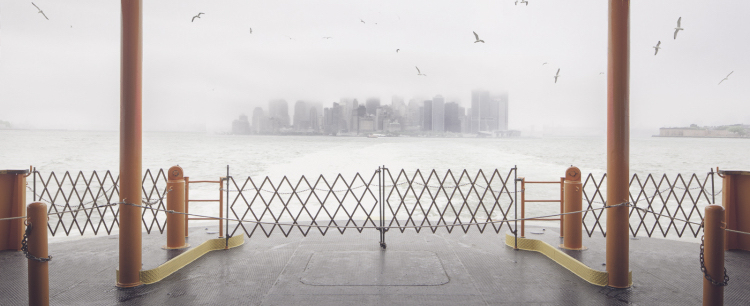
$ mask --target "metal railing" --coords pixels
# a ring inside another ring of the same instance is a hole
[[[224,224],[223,203],[224,196],[223,189],[223,183],[225,179],[223,177],[216,181],[190,181],[189,177],[184,177],[185,185],[185,214],[189,213],[189,208],[190,202],[203,202],[201,203],[210,202],[214,202],[218,203],[219,214],[219,218],[209,217],[190,217],[190,215],[185,215],[185,235],[187,236],[189,227],[188,222],[191,220],[218,220],[219,224],[219,236],[220,238],[224,237],[224,229],[223,222]],[[190,199],[190,184],[205,184],[203,183],[214,184],[218,184],[218,192],[219,196],[218,199]]]
[[[562,215],[556,218],[549,217],[545,218],[536,218],[526,219],[525,214],[526,203],[559,203],[560,207],[560,213],[564,213],[564,198],[563,189],[565,178],[561,177],[559,181],[526,181],[524,177],[521,177],[521,198],[520,202],[521,210],[521,225],[520,230],[521,232],[520,237],[525,237],[525,221],[558,221],[560,224],[560,237],[564,237],[564,233],[563,220],[564,216]],[[559,199],[529,200],[526,199],[526,184],[559,184],[560,195]]]
[[[664,237],[674,234],[681,238],[687,229],[692,237],[697,237],[700,231],[700,224],[704,218],[700,211],[706,206],[715,203],[715,196],[722,192],[714,192],[714,174],[713,170],[704,177],[694,173],[689,175],[678,174],[671,178],[665,174],[658,176],[651,174],[645,176],[633,174],[630,181],[630,200],[631,206],[629,214],[630,218],[630,232],[634,238],[643,231],[649,237],[660,234]],[[594,175],[589,174],[583,183],[583,192],[584,206],[589,209],[606,205],[606,173],[597,179]],[[583,224],[587,234],[591,237],[596,230],[606,235],[602,218],[604,210],[585,212],[583,216]],[[674,222],[681,219],[691,222]]]
[[[228,198],[228,214],[238,221],[228,232],[229,237],[241,230],[251,238],[258,230],[269,237],[277,228],[287,237],[295,227],[304,237],[313,229],[324,236],[331,228],[342,234],[349,228],[361,232],[366,228],[373,228],[381,231],[381,245],[384,246],[384,233],[390,229],[397,229],[402,232],[410,228],[418,232],[425,229],[434,233],[441,227],[450,232],[457,228],[466,233],[473,227],[481,233],[488,229],[498,234],[505,223],[508,227],[509,214],[515,206],[515,183],[516,167],[504,174],[497,169],[487,172],[481,170],[472,175],[465,170],[455,173],[449,170],[443,173],[432,170],[427,172],[417,171],[408,174],[404,169],[393,173],[388,168],[380,167],[370,175],[358,173],[349,179],[340,174],[331,179],[321,175],[311,180],[304,176],[297,180],[291,180],[286,176],[274,183],[268,176],[257,182],[249,177],[243,181],[228,176],[228,192],[235,193]]]

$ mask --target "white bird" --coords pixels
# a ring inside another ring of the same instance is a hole
[[[37,5],[32,2],[32,6],[33,5],[38,9],[38,13],[41,13],[45,18],[45,19],[49,20],[46,15]]]
[[[675,40],[678,33],[680,30],[684,30],[681,26],[681,17],[679,17],[677,23],[677,28],[676,26],[674,34],[674,38]]]
[[[360,21],[364,24],[365,24],[365,20],[364,22],[361,18]]]
[[[200,15],[205,13],[199,12],[197,15],[193,16],[191,22],[194,22],[195,17],[196,18],[200,18]]]
[[[250,34],[254,33],[253,32],[252,28],[249,28],[249,29]]]
[[[559,76],[560,68],[558,68],[558,70],[555,76],[554,75],[555,80],[555,84],[556,83]]]
[[[545,65],[549,63],[545,62],[541,65]]]
[[[396,49],[397,54],[398,53],[400,49]]]
[[[599,75],[603,75],[604,73],[605,72],[600,72]]]
[[[480,42],[482,43],[486,43],[483,40],[479,39],[478,34],[475,32],[472,33],[474,34],[476,41],[474,43]]]
[[[660,43],[662,42],[658,41],[657,45],[653,47],[655,50],[655,54],[653,55],[656,55],[657,54],[659,49],[661,49],[660,47]]]
[[[723,81],[728,80],[728,78],[733,72],[733,71],[729,73],[725,78],[720,81],[719,86]]]
[[[527,7],[528,5],[528,1],[526,0],[521,0],[520,3],[524,4],[525,3]]]
[[[516,6],[518,4],[518,0],[516,0],[515,3]]]
[[[418,73],[418,75],[425,76],[426,76],[426,74],[422,74],[420,70],[417,66],[414,67],[417,69]]]
[[[323,37],[323,39],[330,39],[333,37]]]

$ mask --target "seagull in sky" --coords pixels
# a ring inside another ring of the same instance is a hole
[[[323,37],[323,39],[330,39],[333,37]]]
[[[45,19],[49,20],[42,10],[35,4],[32,1],[32,5],[33,5],[38,9],[38,13],[41,13],[45,18]]]
[[[541,65],[545,65],[549,63],[545,62]]]
[[[681,26],[681,17],[679,17],[677,23],[677,28],[676,26],[674,34],[674,38],[675,40],[678,33],[680,30],[684,30]]]
[[[556,83],[559,76],[560,69],[559,67],[555,76],[554,75],[555,80],[555,84]]]
[[[476,41],[474,43],[480,42],[482,43],[486,43],[483,40],[479,39],[478,34],[475,32],[472,33],[474,34]]]
[[[661,42],[659,40],[657,44],[657,45],[653,47],[655,50],[655,54],[653,55],[656,55],[657,54],[659,49],[661,49],[660,46]]]
[[[200,15],[205,13],[199,12],[197,15],[193,16],[191,22],[194,22],[195,17],[196,18],[200,18]]]
[[[416,68],[418,72],[418,76],[426,76],[426,74],[422,74],[420,70],[416,65],[415,68]]]
[[[725,78],[720,81],[719,86],[723,81],[728,80],[728,78],[733,72],[733,71],[729,73]]]
[[[364,22],[361,18],[360,21],[364,24],[366,24],[365,21]]]
[[[603,75],[604,73],[605,72],[600,72],[599,75]]]
[[[527,7],[528,5],[528,1],[526,0],[521,0],[520,3],[524,4],[525,3]]]
[[[397,54],[398,53],[400,49],[396,49]]]
[[[250,34],[254,33],[253,32],[252,28],[249,28],[249,29]]]

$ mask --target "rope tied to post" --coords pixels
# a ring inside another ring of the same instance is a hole
[[[701,267],[700,268],[702,272],[703,272],[705,277],[712,285],[717,286],[726,286],[728,285],[729,277],[727,273],[726,267],[724,267],[724,280],[723,282],[719,282],[715,280],[709,275],[705,266],[704,257],[704,236],[701,237],[700,254],[700,263]]]
[[[22,250],[25,255],[26,258],[40,262],[46,262],[51,261],[52,257],[51,255],[46,258],[42,258],[31,255],[28,251],[28,237],[31,233],[32,229],[32,224],[26,220],[26,227],[21,243],[22,241]]]

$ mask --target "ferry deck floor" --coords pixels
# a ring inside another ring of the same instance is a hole
[[[414,305],[699,305],[702,300],[702,273],[699,267],[699,243],[640,237],[630,240],[630,265],[634,285],[628,289],[615,289],[596,286],[588,283],[540,253],[513,249],[505,245],[505,228],[498,234],[490,231],[480,234],[474,227],[466,235],[457,227],[451,234],[441,228],[436,232],[391,229],[386,235],[387,249],[383,251],[378,244],[379,232],[366,228],[362,233],[349,229],[343,235],[333,230],[324,236],[312,232],[305,238],[296,229],[287,237],[276,231],[268,238],[261,233],[245,240],[244,244],[235,248],[210,252],[173,274],[154,284],[125,289],[115,288],[115,271],[118,265],[118,244],[117,235],[51,243],[48,249],[53,258],[50,264],[50,305]],[[0,251],[0,305],[28,305],[26,260],[20,251]],[[726,266],[730,279],[725,291],[725,305],[750,305],[750,251],[727,251]],[[600,234],[583,240],[586,251],[566,251],[593,269],[605,270],[605,240]],[[163,234],[143,234],[143,269],[153,269],[174,254],[160,248],[167,240]],[[526,227],[527,238],[541,239],[556,246],[561,242],[555,228]],[[194,246],[217,235],[208,235],[205,227],[191,228],[189,243]]]

